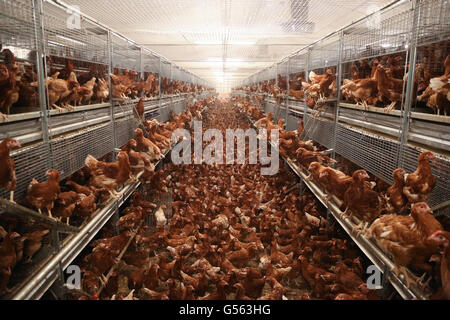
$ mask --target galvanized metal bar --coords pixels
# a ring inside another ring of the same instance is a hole
[[[109,95],[111,107],[110,110],[110,118],[112,129],[113,149],[113,153],[117,146],[116,131],[114,111],[115,107],[115,103],[113,97],[113,92],[111,75],[113,72],[113,50],[114,50],[111,31],[108,29],[107,33],[108,55],[108,73]],[[115,153],[114,156],[115,158]]]
[[[143,51],[143,47],[139,47],[140,53],[140,72],[140,81],[145,80],[144,70]],[[144,97],[144,89],[141,93],[140,98]]]
[[[339,122],[340,101],[341,97],[341,92],[340,87],[342,80],[342,74],[343,70],[342,65],[342,60],[344,40],[344,33],[343,29],[340,33],[339,46],[338,58],[337,73],[336,86],[337,94],[335,106],[334,121],[334,129],[332,147],[333,151],[332,154],[332,158],[335,159],[336,157],[337,135],[337,125]]]
[[[162,89],[161,91],[162,85],[161,87],[162,79],[161,73],[162,71],[162,61],[160,57],[159,58],[159,66],[158,83],[158,88],[159,92],[158,101],[158,110],[159,114],[161,114],[162,104],[161,106],[162,100]]]
[[[51,146],[49,132],[49,114],[48,109],[49,103],[48,96],[46,93],[46,88],[47,72],[45,62],[46,58],[45,35],[44,21],[43,4],[42,0],[33,0],[33,14],[35,37],[36,44],[35,44],[37,53],[36,56],[36,71],[38,79],[38,88],[41,112],[41,117],[42,137],[44,144],[48,149],[49,155],[46,159],[47,164],[46,166],[48,170],[53,167],[53,158],[51,150]]]
[[[290,58],[287,59],[286,75],[287,87],[286,92],[285,107],[285,118],[286,128],[287,128],[289,112],[289,99],[290,81]]]
[[[404,164],[403,149],[406,144],[408,139],[410,120],[411,115],[410,114],[413,99],[414,81],[416,65],[417,55],[417,48],[418,26],[419,18],[421,9],[420,4],[420,0],[414,0],[414,11],[412,27],[411,34],[411,38],[409,42],[409,48],[408,52],[409,56],[408,62],[409,66],[406,89],[406,95],[405,104],[403,109],[402,120],[402,130],[399,149],[398,153],[399,155],[397,161],[398,167],[402,168]]]

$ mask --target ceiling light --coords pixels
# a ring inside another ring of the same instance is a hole
[[[78,44],[85,46],[86,46],[86,44],[80,41],[73,39],[60,35],[57,35],[55,36],[61,39],[65,40]]]

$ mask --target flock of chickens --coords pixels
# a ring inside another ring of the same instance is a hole
[[[79,259],[83,274],[82,289],[71,293],[75,299],[207,299],[271,299],[378,299],[377,295],[365,283],[365,263],[353,244],[326,226],[326,214],[312,194],[298,196],[297,181],[293,174],[283,169],[275,176],[260,176],[260,165],[227,165],[219,166],[197,165],[169,165],[165,170],[154,171],[155,165],[172,146],[171,133],[178,128],[189,128],[194,117],[202,119],[204,129],[249,128],[248,116],[259,127],[280,131],[280,154],[295,161],[310,172],[309,178],[319,184],[327,193],[326,201],[335,200],[342,209],[342,215],[355,218],[358,234],[374,239],[380,248],[391,255],[397,268],[393,270],[404,277],[409,286],[412,280],[406,275],[405,268],[426,272],[434,283],[442,283],[442,287],[433,297],[449,299],[450,235],[434,217],[425,200],[436,184],[430,163],[435,157],[430,151],[419,155],[417,171],[409,174],[399,168],[393,172],[394,184],[385,189],[373,182],[371,176],[363,170],[357,170],[350,175],[330,167],[336,161],[323,154],[323,148],[311,141],[299,140],[304,126],[300,120],[297,131],[285,131],[283,120],[273,124],[272,114],[266,115],[247,99],[234,97],[230,103],[219,103],[209,99],[189,105],[189,109],[178,115],[172,114],[172,119],[168,124],[148,119],[136,132],[136,137],[123,146],[115,162],[105,162],[88,155],[83,168],[61,184],[58,170],[48,170],[48,181],[39,183],[33,179],[28,188],[27,205],[69,223],[71,218],[84,220],[92,215],[100,204],[117,195],[117,188],[140,177],[144,183],[141,191],[137,193],[116,224],[121,234],[115,235],[109,227],[102,230],[103,238],[92,242],[92,252]],[[19,235],[12,221],[3,222],[0,232],[0,294],[7,293],[9,280],[16,265],[31,261],[49,230],[43,227]],[[0,145],[0,187],[10,189],[12,201],[16,181],[14,163],[8,152],[21,146],[15,139],[6,139]],[[150,194],[171,199],[165,204],[157,205],[142,196]],[[156,227],[149,227],[143,223],[149,218],[155,220]],[[419,286],[425,282],[423,277],[418,280]],[[112,267],[114,272],[104,276]]]
[[[49,76],[45,83],[50,107],[60,110],[66,109],[73,110],[78,106],[108,101],[110,95],[109,80],[106,76],[106,67],[102,65],[89,64],[87,72],[75,72],[73,63],[66,58],[64,68],[58,69],[53,65],[56,58],[47,57],[48,72]],[[0,110],[4,112],[0,116],[6,118],[11,112],[11,108],[15,105],[30,108],[39,107],[39,99],[37,75],[32,68],[24,63],[16,61],[14,54],[7,48],[2,51],[4,58],[4,64],[0,64]],[[123,70],[121,74],[117,67],[111,75],[112,97],[118,99],[135,99],[139,97],[152,97],[159,95],[159,77],[149,72],[144,80],[135,70]],[[169,95],[183,93],[191,93],[196,94],[206,90],[204,86],[196,85],[176,80],[170,80],[165,77],[161,77],[161,93]]]
[[[345,101],[363,105],[366,109],[370,105],[380,107],[384,106],[386,111],[394,110],[396,106],[400,105],[404,99],[404,92],[409,74],[405,70],[403,56],[384,56],[375,58],[370,62],[366,59],[351,64],[350,69],[351,79],[344,79],[340,89]],[[446,115],[450,113],[450,55],[448,55],[443,63],[445,70],[443,75],[437,74],[429,64],[427,56],[422,63],[417,63],[414,79],[414,103],[421,102],[436,113]],[[297,99],[304,99],[309,108],[316,108],[328,98],[336,97],[337,89],[336,83],[337,75],[335,66],[326,70],[324,74],[318,75],[312,70],[309,75],[309,81],[305,81],[304,72],[294,76],[294,80],[289,80],[289,95]],[[237,88],[248,93],[270,93],[279,104],[285,97],[287,92],[287,83],[285,77],[278,75],[278,83],[273,79],[269,81],[264,81],[258,85]]]
[[[276,125],[272,121],[272,114],[265,116],[258,106],[253,105],[247,100],[243,100],[240,104],[243,110],[255,121],[255,125],[270,130],[278,129],[280,133],[279,144],[280,154],[287,159],[292,159],[310,172],[308,179],[317,182],[327,193],[325,202],[334,197],[343,210],[342,215],[357,218],[359,232],[370,238],[373,238],[384,251],[391,254],[397,267],[394,271],[405,276],[405,280],[409,286],[412,281],[403,270],[407,267],[412,267],[416,270],[429,273],[429,280],[436,278],[442,281],[443,288],[442,293],[445,298],[450,298],[450,280],[448,270],[450,263],[449,248],[443,253],[442,248],[447,247],[450,233],[444,231],[443,227],[434,217],[430,208],[425,202],[429,194],[436,185],[436,180],[432,173],[432,168],[430,164],[435,158],[432,152],[423,152],[418,159],[418,167],[415,172],[408,174],[401,168],[394,170],[393,175],[394,181],[393,185],[384,188],[376,183],[365,170],[356,170],[350,175],[327,166],[336,162],[319,151],[312,141],[302,141],[299,137],[303,129],[302,120],[297,131],[291,132],[283,130],[283,118]],[[429,261],[437,262],[438,269],[440,260],[441,272],[436,272]],[[402,215],[409,211],[410,215]]]
[[[156,120],[142,122],[146,133],[140,128],[136,129],[136,138],[129,141],[118,155],[116,162],[105,162],[88,155],[85,161],[85,167],[63,182],[60,181],[60,173],[54,169],[47,170],[48,181],[39,182],[34,179],[29,183],[25,205],[36,209],[41,213],[45,209],[50,217],[65,222],[69,225],[71,217],[81,222],[92,215],[100,205],[112,197],[118,197],[117,188],[137,179],[136,177],[140,172],[143,180],[150,180],[155,173],[155,163],[162,158],[165,152],[171,149],[171,137],[174,130],[181,128],[189,127],[193,117],[191,110],[195,115],[202,107],[202,103],[197,102],[186,111],[177,115],[171,113],[172,120],[166,123],[160,123]],[[27,233],[22,236],[15,231],[18,221],[6,221],[0,230],[0,238],[3,239],[0,245],[0,295],[8,292],[8,283],[14,267],[21,263],[29,263],[36,252],[40,249],[43,237],[49,233],[49,229],[40,229]],[[11,193],[10,201],[14,202],[14,190],[17,183],[13,158],[9,156],[10,151],[21,146],[15,139],[5,139],[0,145],[0,187],[9,189]],[[30,226],[34,230],[40,226]]]
[[[297,183],[295,175],[283,169],[275,176],[260,176],[260,165],[249,165],[248,158],[245,165],[169,165],[152,178],[149,184],[140,191],[117,223],[121,235],[115,236],[106,228],[101,239],[92,242],[92,252],[79,259],[83,272],[82,290],[72,291],[72,299],[153,300],[190,300],[194,299],[211,300],[234,299],[238,300],[313,299],[377,299],[376,293],[368,289],[364,281],[364,266],[357,249],[348,241],[332,235],[331,227],[327,232],[325,225],[325,213],[312,195],[298,196],[298,189],[290,188]],[[249,122],[236,104],[219,103],[211,106],[203,115],[203,127],[224,130],[228,128],[249,128]],[[141,193],[156,193],[155,198],[170,198],[154,214],[156,227],[142,226],[142,220],[158,205],[142,200]],[[117,258],[129,242],[128,248],[121,259]]]

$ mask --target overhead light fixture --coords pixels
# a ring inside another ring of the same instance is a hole
[[[209,41],[205,41],[202,40],[198,41],[194,41],[194,44],[201,45],[222,45],[223,43],[224,42],[215,40]],[[248,46],[255,45],[256,43],[256,41],[232,41],[226,44],[231,45],[239,45]]]
[[[63,44],[56,42],[51,41],[47,41],[47,42],[49,45],[58,46],[65,46]]]
[[[86,46],[86,44],[80,41],[73,39],[60,35],[56,35],[56,37],[61,39],[75,43],[81,45]]]

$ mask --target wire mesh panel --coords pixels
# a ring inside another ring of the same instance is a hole
[[[47,54],[53,56],[68,58],[80,61],[93,62],[104,64],[108,64],[108,55],[107,30],[91,23],[80,16],[80,25],[71,25],[71,17],[76,14],[68,11],[53,4],[45,1],[43,10],[44,14],[45,42],[47,46]]]
[[[277,66],[276,64],[268,68],[267,73],[267,80],[275,82],[275,81],[277,77]]]
[[[85,166],[84,161],[87,155],[90,154],[95,157],[99,158],[109,153],[113,150],[113,139],[111,135],[112,130],[111,123],[106,123],[90,127],[68,134],[53,138],[51,142],[52,155],[54,168],[60,171],[62,178],[67,177]]]
[[[35,18],[33,12],[33,0],[2,0],[0,3],[0,39],[3,46],[12,46],[24,49],[32,50],[36,50],[35,23]]]
[[[169,120],[170,116],[170,107],[169,105],[165,105],[161,107],[160,111],[160,115],[158,121],[163,122],[165,122]]]
[[[143,56],[142,54],[143,64],[143,71],[147,73],[153,73],[154,75],[159,74],[160,66],[160,58],[156,56],[149,51],[145,50],[143,50]]]
[[[116,119],[115,123],[116,143],[116,147],[121,147],[125,145],[129,140],[134,138],[135,136],[135,132],[134,132],[137,128],[138,127],[138,123],[133,114],[119,119]]]
[[[289,71],[288,70],[288,61],[286,58],[285,60],[277,64],[277,71],[278,83],[279,87],[283,90],[286,90],[287,88],[287,76]]]
[[[299,120],[303,120],[303,114],[298,112],[290,111],[288,115],[287,123],[286,126],[286,130],[289,131],[294,131],[298,129],[299,125]]]
[[[303,120],[304,122],[304,135],[307,139],[311,139],[315,141],[328,148],[333,148],[333,141],[335,126],[333,121],[324,118],[320,118],[315,115],[310,114],[306,113]]]
[[[311,48],[309,62],[309,70],[313,70],[320,69],[325,70],[330,67],[336,67],[338,63],[339,57],[340,38],[339,33],[336,33],[331,36],[317,43]]]
[[[50,154],[48,146],[42,143],[38,143],[20,149],[11,153],[11,155],[15,163],[17,182],[14,198],[16,202],[21,202],[26,198],[27,188],[33,178],[34,178],[41,182],[46,181],[45,172],[50,168],[48,167]],[[0,196],[9,200],[9,192],[5,189],[0,189]]]
[[[385,181],[389,183],[393,183],[392,173],[397,167],[397,162],[399,150],[399,144],[397,141],[389,140],[381,136],[373,135],[339,124],[338,123],[336,128],[337,132],[336,152],[349,160]]]
[[[419,13],[419,20],[417,26],[418,38],[418,42],[420,45],[424,45],[449,39],[450,37],[450,0],[421,0],[418,7]]]
[[[150,120],[155,119],[159,121],[161,121],[161,118],[160,113],[158,109],[156,109],[145,113],[144,115],[144,119],[146,120]]]
[[[113,68],[118,72],[121,70],[133,70],[139,73],[141,71],[140,62],[141,57],[140,54],[141,50],[138,46],[127,39],[113,33],[111,39],[112,37],[112,49],[113,47],[112,64]]]
[[[173,105],[172,110],[176,113],[174,114],[179,114],[184,111],[185,107],[185,100],[180,100],[176,102]]]
[[[445,74],[445,61],[450,52],[450,0],[427,1],[423,0],[419,4],[418,8],[419,16],[418,14],[417,34],[418,38],[417,59],[415,78],[417,84],[414,88],[413,111],[440,114],[445,114],[450,115],[443,104],[437,99],[435,91],[429,94],[429,85],[431,79],[440,77]],[[416,123],[411,123],[412,127]]]
[[[308,55],[306,51],[299,52],[301,53],[296,54],[289,58],[290,60],[290,74],[292,75],[296,75],[305,71],[307,67],[307,55]]]
[[[161,71],[161,76],[169,78],[171,75],[171,66],[170,62],[162,60]]]
[[[299,53],[289,58],[289,98],[301,99],[305,98],[304,97],[304,93],[302,85],[306,78],[307,60],[308,54],[304,51],[301,53]]]
[[[15,76],[20,77],[19,96],[18,101],[13,104],[4,103],[0,111],[6,113],[15,114],[36,111],[40,111],[40,104],[37,86],[32,86],[31,83],[38,81],[36,63],[37,56],[36,54],[38,39],[35,31],[35,27],[40,25],[40,16],[34,14],[35,9],[31,0],[8,1],[4,0],[0,2],[0,51],[4,51],[0,55],[0,63],[4,64],[11,72],[14,67],[12,64],[9,52],[14,55],[18,64],[18,71]]]
[[[172,79],[175,80],[182,81],[182,77],[181,70],[178,66],[173,66],[172,69]]]
[[[273,112],[273,119],[275,120],[279,120],[275,118],[276,114],[276,111],[277,107],[275,103],[271,101],[266,100],[265,105],[264,112],[267,114],[271,112],[272,114]]]
[[[449,183],[450,171],[450,159],[435,153],[436,159],[431,163],[433,175],[436,177],[436,185],[426,202],[432,207],[450,200],[450,187]],[[403,147],[401,152],[402,166],[406,172],[411,173],[416,171],[418,164],[417,160],[420,154],[428,150],[408,145]]]
[[[411,4],[408,0],[397,4],[383,11],[375,13],[359,22],[344,30],[343,45],[343,54],[342,59],[344,62],[362,59],[404,51],[410,37],[412,29],[413,15]]]

